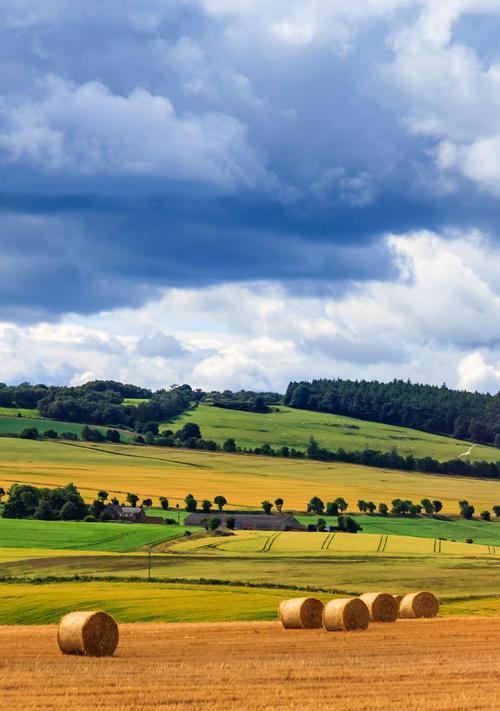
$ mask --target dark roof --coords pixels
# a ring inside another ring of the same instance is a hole
[[[223,524],[230,518],[235,518],[235,528],[239,529],[262,530],[285,530],[289,529],[300,530],[305,530],[305,527],[291,515],[283,514],[273,514],[269,515],[263,514],[234,514],[215,511],[208,513],[200,512],[192,513],[185,519],[184,524],[188,526],[203,526],[206,519],[212,517],[219,518]]]
[[[142,507],[133,507],[123,506],[112,504],[107,505],[107,509],[113,517],[128,520],[141,519],[145,517],[144,511]]]

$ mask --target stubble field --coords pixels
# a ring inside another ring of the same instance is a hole
[[[198,711],[293,709],[309,710],[341,704],[342,711],[372,711],[377,708],[387,711],[485,711],[493,708],[500,692],[499,618],[449,619],[399,621],[393,625],[374,624],[364,633],[327,633],[321,630],[285,631],[275,622],[207,624],[141,624],[121,626],[121,640],[115,657],[100,659],[62,656],[57,647],[55,626],[35,627],[0,627],[0,642],[3,672],[0,678],[0,695],[4,708],[59,710],[116,709],[122,711],[165,708],[174,711],[189,708]]]

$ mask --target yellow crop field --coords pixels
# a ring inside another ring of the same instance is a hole
[[[491,507],[500,501],[500,481],[443,476],[380,469],[342,463],[326,463],[275,458],[124,445],[96,445],[0,438],[0,484],[6,489],[15,481],[55,487],[72,480],[90,501],[98,489],[105,488],[122,499],[130,490],[142,497],[167,496],[172,503],[182,505],[187,492],[200,499],[224,495],[232,507],[259,507],[264,499],[285,498],[285,508],[303,510],[313,494],[329,501],[343,495],[353,510],[358,499],[389,502],[396,497],[418,501],[424,496],[440,499],[444,504],[444,512],[457,513],[457,500],[464,498],[474,504],[477,511]]]
[[[493,557],[500,556],[500,548],[483,545],[438,541],[434,539],[395,535],[332,533],[274,532],[269,534],[255,531],[241,531],[230,537],[213,537],[175,543],[169,547],[170,552],[178,554],[198,553],[215,554],[260,554],[264,556],[301,556],[306,554],[312,556],[334,556],[339,553],[357,553],[383,555],[387,554],[416,555],[445,555],[489,556]]]

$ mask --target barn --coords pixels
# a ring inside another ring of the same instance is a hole
[[[204,526],[206,519],[213,516],[219,518],[223,526],[229,518],[235,518],[235,530],[290,531],[303,531],[307,529],[295,518],[288,514],[269,514],[225,513],[217,511],[209,513],[199,512],[192,513],[184,520],[184,525],[189,526]]]

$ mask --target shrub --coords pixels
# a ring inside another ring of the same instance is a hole
[[[43,437],[49,439],[56,439],[58,438],[58,434],[55,430],[51,429],[50,429],[43,432]]]
[[[27,439],[36,439],[39,437],[39,433],[37,428],[35,427],[25,427],[21,432],[19,436],[20,438]]]
[[[491,517],[491,515],[489,510],[485,510],[481,512],[480,517],[482,520],[486,521],[490,521]]]
[[[113,520],[113,518],[110,512],[106,510],[103,510],[99,516],[99,521],[102,522],[108,522]]]
[[[234,530],[236,522],[236,518],[231,516],[226,519],[226,528],[230,530]]]
[[[88,516],[84,517],[83,522],[87,522],[88,523],[92,522],[93,523],[97,521],[96,517],[92,515],[86,515]]]
[[[78,509],[75,504],[71,501],[67,501],[60,510],[59,515],[59,519],[68,521],[72,520],[76,520],[80,518]]]
[[[466,541],[466,543],[471,544],[473,543],[473,539],[471,538],[467,538]]]
[[[62,439],[72,441],[76,441],[78,440],[78,436],[75,432],[65,431],[60,433],[59,438]]]

